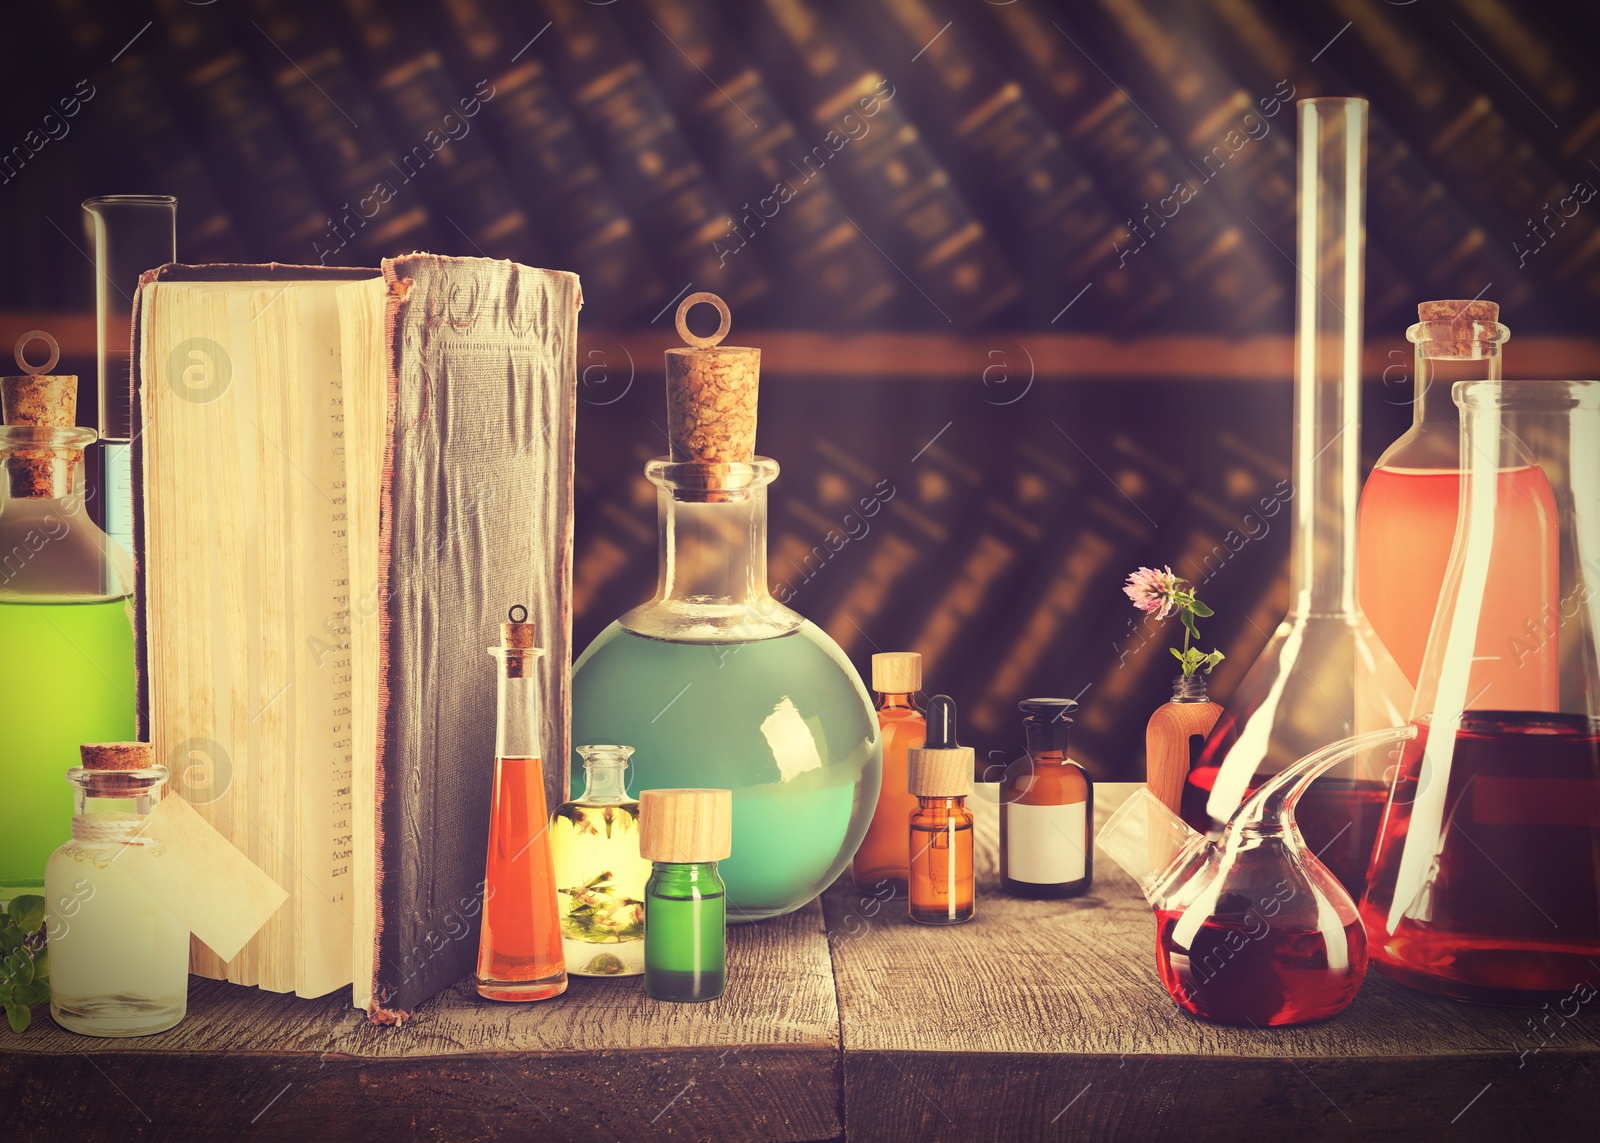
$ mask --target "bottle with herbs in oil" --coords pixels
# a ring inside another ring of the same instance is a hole
[[[651,863],[639,854],[639,802],[627,793],[626,772],[633,747],[614,745],[577,746],[585,767],[586,789],[581,796],[560,806],[551,819],[550,836],[565,957],[569,975],[598,976],[638,975],[644,971],[644,889],[651,872]]]

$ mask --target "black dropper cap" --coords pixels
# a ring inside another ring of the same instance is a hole
[[[924,749],[954,749],[958,747],[956,703],[949,695],[938,694],[930,699],[926,712],[927,731],[924,745]]]

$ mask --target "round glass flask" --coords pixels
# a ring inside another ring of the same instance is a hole
[[[842,651],[827,634],[770,595],[767,578],[767,487],[779,473],[776,462],[753,454],[760,350],[717,345],[730,324],[725,305],[710,294],[693,294],[680,303],[677,328],[691,348],[668,350],[666,362],[670,456],[650,461],[644,473],[657,488],[660,572],[656,596],[608,626],[573,664],[573,742],[624,742],[636,747],[633,790],[712,786],[732,790],[732,856],[718,865],[727,889],[728,921],[753,921],[794,911],[816,897],[849,863],[867,831],[881,787],[881,745],[878,721],[868,691]],[[716,338],[696,338],[683,323],[688,308],[702,300],[717,306],[724,320]],[[573,755],[573,787],[583,779],[582,759]]]

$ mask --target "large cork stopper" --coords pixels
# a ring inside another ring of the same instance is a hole
[[[49,374],[59,359],[59,346],[53,337],[43,330],[25,332],[15,345],[15,358],[23,374],[0,377],[0,417],[8,427],[37,430],[38,447],[28,447],[16,438],[29,434],[13,434],[4,465],[9,494],[16,499],[49,499],[68,495],[73,491],[74,477],[83,449],[51,442],[52,430],[74,430],[76,417],[77,376]],[[28,363],[24,349],[34,340],[43,340],[49,348],[48,358],[41,366]]]
[[[640,793],[640,854],[645,860],[673,863],[690,863],[720,861],[731,855],[731,826],[732,792],[726,789],[654,789]]]
[[[922,686],[921,654],[911,652],[875,653],[871,658],[872,689],[881,694],[910,694],[919,691]]]
[[[147,770],[154,766],[153,746],[149,743],[141,742],[114,742],[79,745],[82,766],[86,769],[108,771]]]
[[[667,349],[665,359],[670,460],[711,465],[749,463],[754,459],[760,362],[760,349],[719,345],[732,326],[729,307],[716,294],[701,292],[687,296],[677,309],[676,328],[688,347]],[[700,302],[714,306],[722,317],[717,332],[708,338],[691,334],[686,323],[687,311]]]
[[[1473,360],[1493,355],[1504,335],[1497,339],[1487,339],[1481,336],[1481,324],[1498,324],[1499,308],[1497,303],[1480,299],[1462,300],[1448,299],[1423,302],[1418,305],[1419,324],[1449,323],[1449,332],[1445,334],[1439,326],[1423,331],[1423,335],[1412,339],[1428,343],[1426,353],[1429,357]]]
[[[536,647],[536,626],[528,620],[528,609],[519,603],[508,610],[508,620],[501,623],[501,649],[504,653],[502,659],[507,679],[529,677],[535,672],[538,657],[542,652]]]

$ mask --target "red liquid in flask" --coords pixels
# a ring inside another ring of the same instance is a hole
[[[1219,1023],[1260,1027],[1304,1023],[1328,1018],[1345,1009],[1361,986],[1367,962],[1366,941],[1359,919],[1343,927],[1344,950],[1330,956],[1329,943],[1321,932],[1287,927],[1253,911],[1242,918],[1210,919],[1203,923],[1187,950],[1172,940],[1181,912],[1157,909],[1159,975],[1171,998],[1187,1012]]]
[[[1483,711],[1467,713],[1451,754],[1439,841],[1430,846],[1425,876],[1391,934],[1389,916],[1417,797],[1429,731],[1426,724],[1406,747],[1372,867],[1371,890],[1361,904],[1374,965],[1387,976],[1423,992],[1483,1003],[1536,1007],[1569,995],[1577,982],[1592,979],[1600,954],[1600,734],[1587,718],[1570,715]]]
[[[1359,900],[1365,888],[1369,862],[1381,823],[1389,792],[1386,780],[1321,777],[1308,788],[1296,804],[1295,817],[1306,847],[1334,874],[1354,900]],[[1210,762],[1204,756],[1190,773],[1183,792],[1181,815],[1192,828],[1207,833],[1213,826],[1205,807],[1220,768],[1218,762],[1233,738],[1218,735],[1214,740],[1222,745]],[[1241,802],[1254,794],[1261,782],[1252,783]]]

